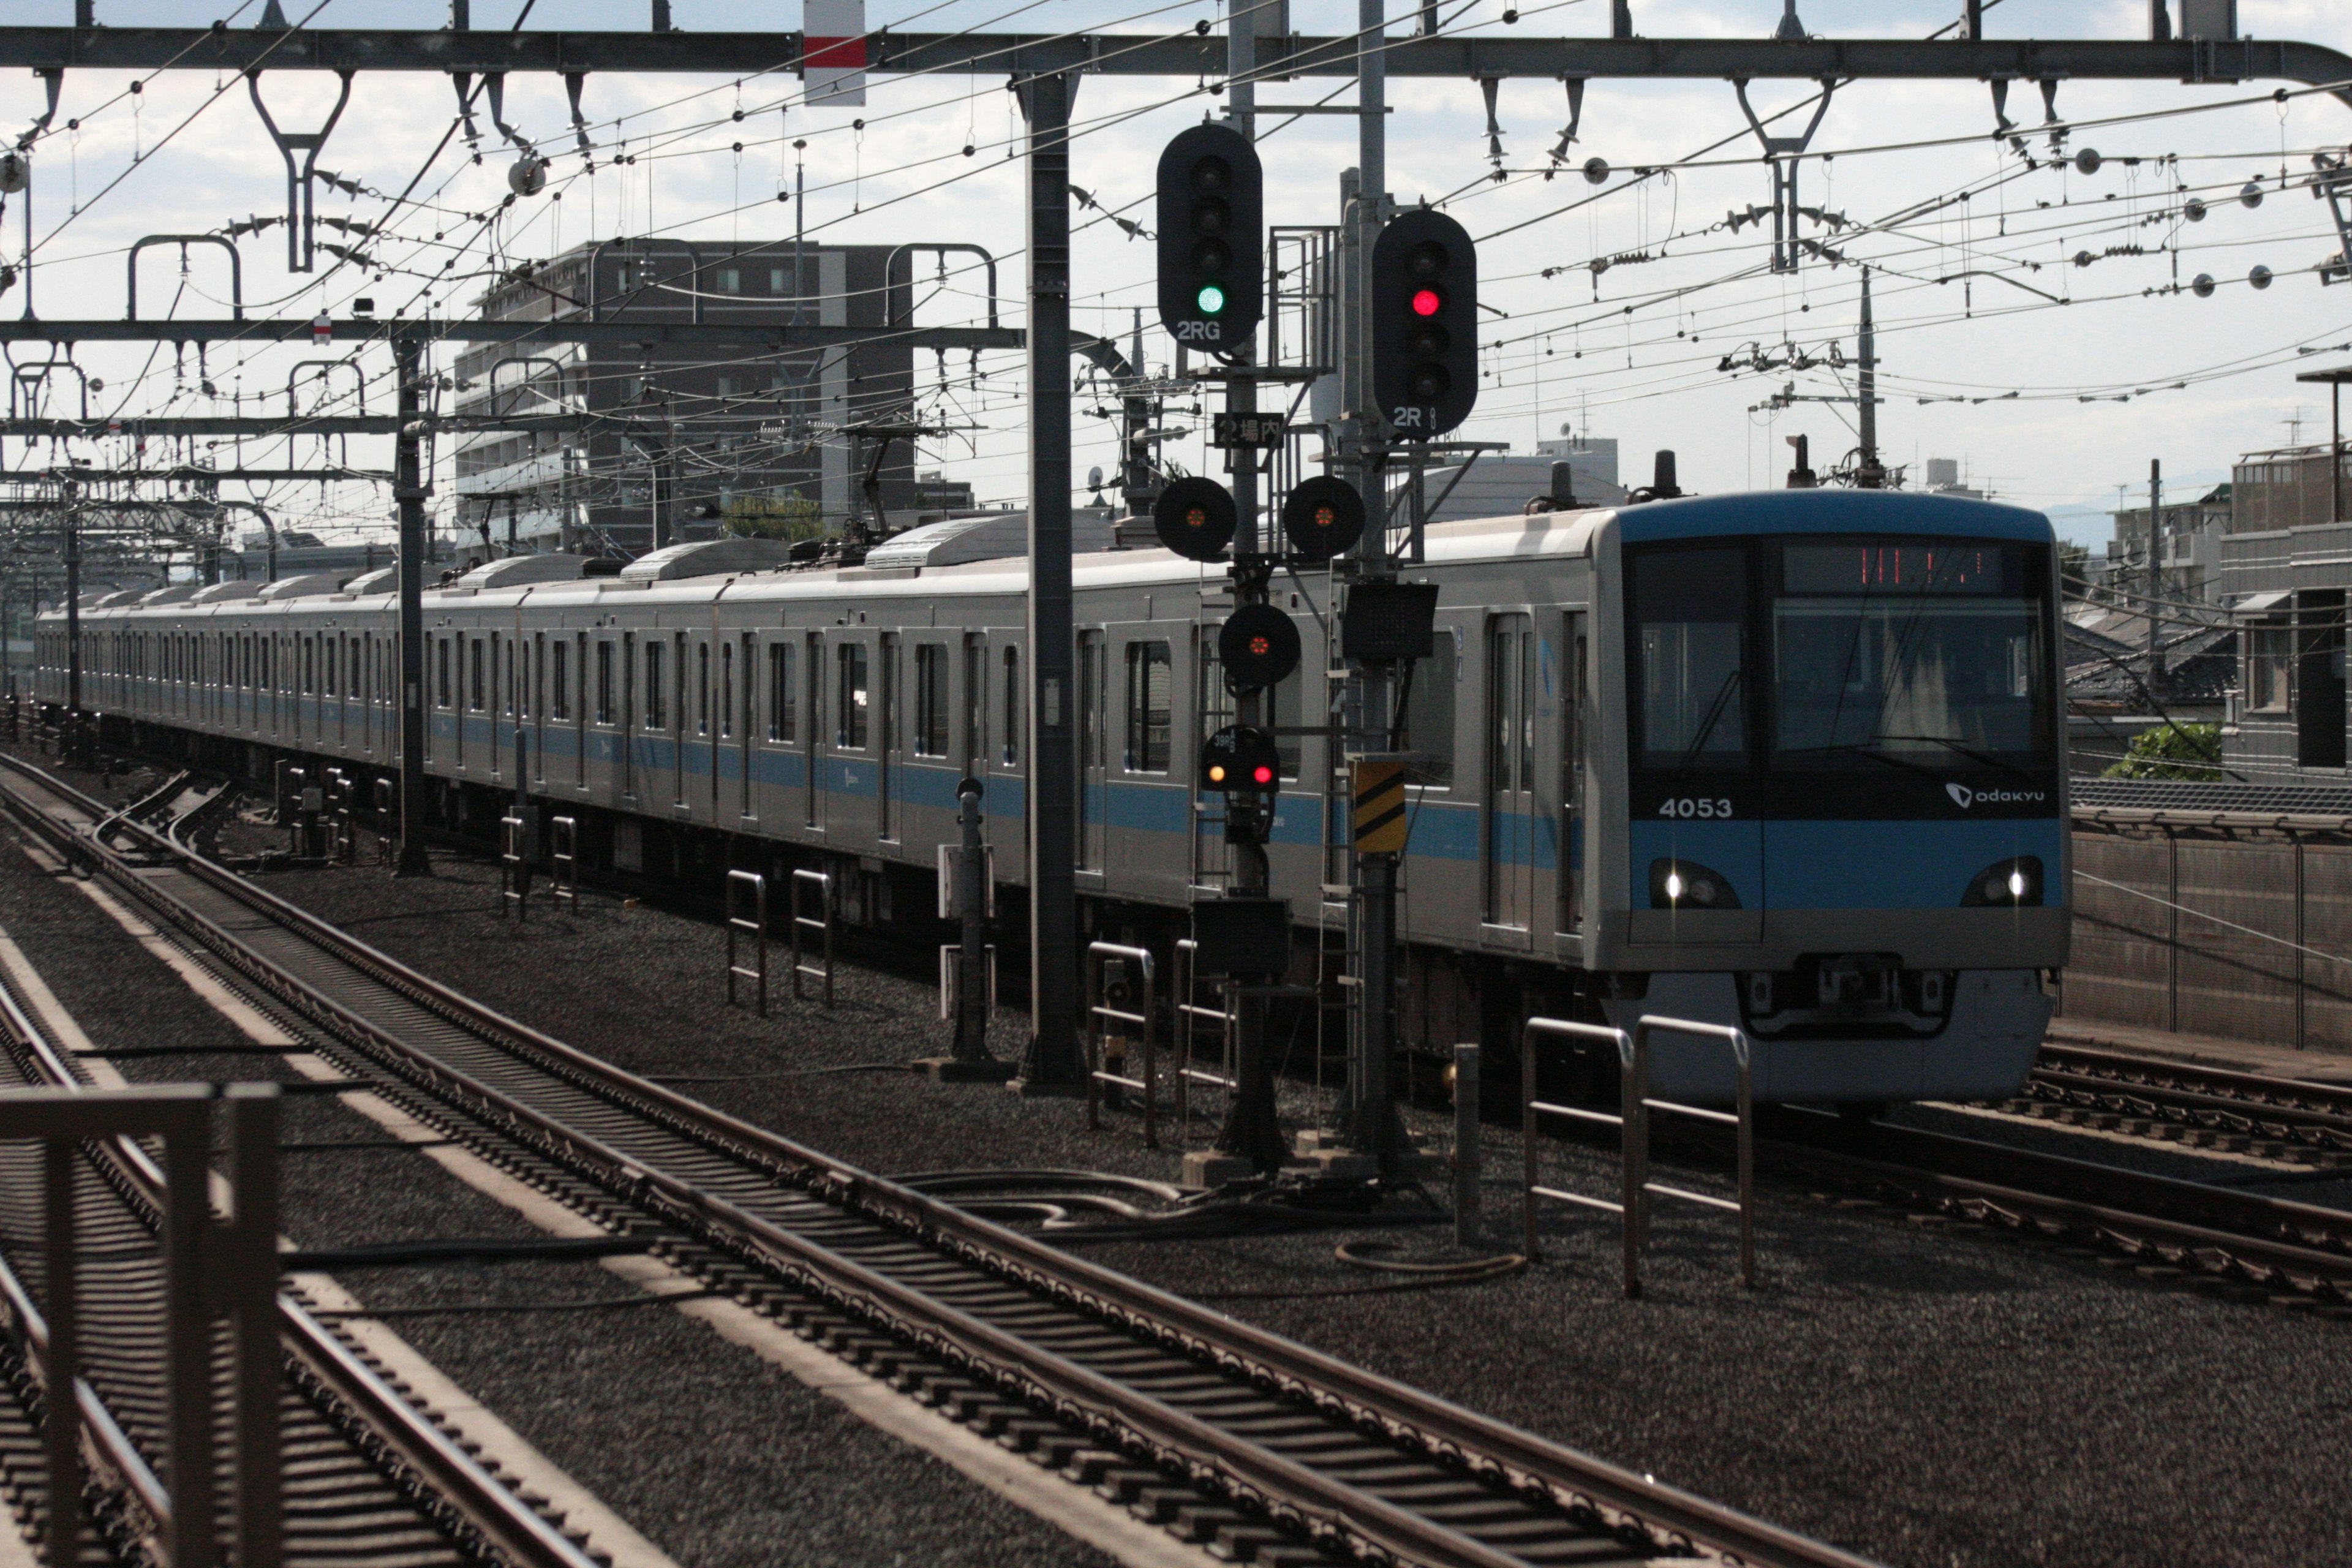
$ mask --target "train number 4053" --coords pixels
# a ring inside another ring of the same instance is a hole
[[[1734,815],[1732,802],[1727,798],[1690,797],[1670,797],[1663,802],[1658,813],[1661,816],[1674,818],[1729,818]]]

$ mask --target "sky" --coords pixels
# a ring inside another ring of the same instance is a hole
[[[1849,396],[1861,263],[1872,268],[1882,365],[1881,447],[1893,464],[1955,458],[1972,484],[2053,514],[2073,538],[2104,540],[2120,485],[2139,499],[2153,458],[2174,486],[2202,489],[2242,453],[2326,436],[2325,389],[2295,384],[2294,371],[2352,359],[2352,287],[2324,287],[2315,268],[2340,248],[2326,205],[2304,185],[2314,152],[2352,143],[2352,107],[2275,84],[2063,83],[2059,167],[2031,83],[2009,98],[2033,166],[1995,128],[1984,84],[1859,81],[1837,90],[1811,142],[1800,199],[1841,221],[1804,231],[1839,254],[1775,276],[1760,226],[1725,222],[1769,199],[1769,177],[1728,82],[1594,81],[1566,160],[1550,158],[1568,113],[1559,82],[1508,80],[1498,89],[1499,181],[1475,82],[1393,79],[1387,168],[1400,203],[1439,202],[1477,237],[1486,331],[1479,406],[1458,436],[1526,451],[1564,427],[1615,440],[1636,483],[1659,447],[1677,450],[1683,486],[1712,493],[1780,483],[1800,433],[1822,467],[1853,447],[1851,404],[1766,401]],[[507,121],[554,160],[547,191],[500,209],[513,157],[478,105],[478,148],[451,132],[457,100],[446,79],[362,74],[319,163],[361,189],[322,191],[323,216],[392,227],[367,246],[382,268],[289,273],[281,227],[239,241],[249,311],[310,315],[362,293],[411,312],[463,310],[496,268],[620,233],[751,240],[789,235],[796,158],[808,185],[801,222],[825,242],[981,244],[1000,258],[1006,321],[1023,319],[1020,128],[1005,77],[874,78],[863,109],[803,104],[798,79],[785,71],[743,80],[596,75],[582,94],[594,152],[577,152],[561,81],[516,77]],[[68,71],[56,124],[34,152],[32,291],[43,318],[121,316],[127,247],[142,235],[202,233],[286,209],[286,173],[241,83],[187,69],[136,84],[123,72]],[[1096,205],[1075,209],[1073,315],[1079,328],[1119,334],[1151,300],[1153,248],[1111,218],[1151,222],[1151,170],[1166,139],[1223,107],[1213,83],[1097,75],[1082,79],[1071,179]],[[96,413],[279,409],[301,348],[194,352],[89,344],[77,351]],[[918,356],[926,416],[969,427],[923,456],[994,501],[1024,499],[1025,408],[1017,354],[935,367]],[[868,23],[919,30],[1169,32],[1222,24],[1221,0],[868,0]],[[1260,117],[1269,217],[1285,225],[1336,222],[1340,172],[1356,163],[1354,116]],[[1990,37],[2144,37],[2147,0],[2006,0],[1987,13]],[[1607,0],[1452,1],[1441,12],[1449,34],[1525,36],[1605,33]],[[1800,0],[1801,22],[1816,36],[1925,37],[1952,21],[1958,0]],[[1633,0],[1643,35],[1766,37],[1783,0]],[[199,247],[184,277],[172,246],[141,258],[141,312],[224,313],[226,262]],[[2352,50],[2352,7],[2327,0],[2240,0],[2242,32]],[[390,500],[367,487],[278,484],[252,489],[295,527],[384,523]],[[437,27],[446,8],[425,0],[282,0],[288,17],[320,26]],[[332,77],[267,73],[261,93],[283,129],[311,130],[334,101]],[[527,26],[641,28],[646,0],[533,0]],[[692,31],[797,26],[798,6],[672,0],[676,25]],[[388,465],[388,443],[299,437],[245,452],[247,462]],[[234,0],[96,0],[101,24],[205,26]],[[941,326],[985,317],[979,272],[959,268],[916,318]],[[1116,466],[1112,427],[1080,396],[1076,470]],[[43,107],[37,79],[0,79],[0,134],[13,141]],[[1294,31],[1353,33],[1353,0],[1291,0]],[[1352,97],[1337,78],[1261,84],[1262,104]],[[1750,100],[1766,115],[1811,97],[1812,83],[1758,82]],[[68,22],[73,0],[16,0],[12,22]],[[25,196],[0,216],[0,259],[21,262]],[[472,0],[477,27],[508,27],[521,0]],[[383,352],[363,353],[371,409],[389,406]],[[70,414],[75,391],[56,375],[19,391]],[[1192,469],[1214,468],[1193,438],[1169,449]],[[1413,7],[1391,0],[1391,33],[1408,30]],[[251,26],[263,0],[246,0],[228,25]],[[1171,357],[1153,327],[1146,360]],[[0,310],[22,312],[22,277]]]

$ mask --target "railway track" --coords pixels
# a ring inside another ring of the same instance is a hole
[[[285,1474],[283,1555],[289,1568],[597,1568],[597,1561],[536,1512],[396,1388],[366,1351],[310,1314],[298,1300],[282,1294],[278,1305],[285,1377],[280,1397],[280,1439]],[[154,1468],[164,1445],[162,1339],[161,1173],[137,1143],[83,1144],[73,1196],[87,1268],[81,1306],[85,1373],[130,1442]],[[47,1481],[38,1437],[41,1391],[16,1345],[0,1346],[0,1489],[21,1525],[35,1526],[47,1515]],[[11,1280],[30,1300],[44,1299],[41,1151],[26,1143],[0,1144],[0,1247]],[[0,1085],[82,1087],[89,1078],[38,1026],[11,977],[0,976]],[[100,1474],[77,1555],[86,1563],[138,1564],[152,1560],[145,1542],[153,1525],[134,1491]],[[224,1540],[234,1534],[229,1499],[222,1498]]]
[[[483,1008],[127,819],[93,837],[108,808],[26,763],[0,758],[0,797],[22,822],[320,1037],[321,1054],[476,1152],[894,1385],[1223,1557],[1284,1565],[1362,1561],[1484,1568],[1538,1563],[1627,1564],[1672,1556],[1853,1568],[1860,1560],[1341,1363],[715,1111]]]
[[[2011,1107],[2021,1114],[2193,1147],[2218,1149],[2321,1168],[2352,1167],[2352,1089],[2201,1066],[2078,1046],[2047,1043],[2025,1091]]]

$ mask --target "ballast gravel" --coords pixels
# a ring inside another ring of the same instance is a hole
[[[1202,1241],[1090,1244],[1087,1255],[1352,1361],[1638,1471],[1883,1562],[1918,1567],[2352,1563],[2352,1500],[2342,1484],[2343,1436],[2352,1416],[2352,1322],[2314,1310],[2266,1305],[1982,1226],[1938,1223],[1765,1179],[1758,1217],[1759,1289],[1739,1287],[1730,1216],[1662,1202],[1641,1300],[1622,1299],[1613,1220],[1554,1205],[1539,1215],[1540,1260],[1525,1271],[1472,1288],[1389,1291],[1386,1278],[1336,1259],[1340,1242],[1384,1242],[1410,1260],[1456,1258],[1446,1226],[1388,1225]],[[575,911],[503,921],[488,867],[438,856],[433,879],[394,883],[373,868],[283,873],[268,885],[397,957],[538,1027],[831,1154],[878,1171],[1073,1168],[1172,1178],[1177,1153],[1145,1150],[1135,1114],[1115,1110],[1092,1131],[1081,1103],[929,1082],[908,1071],[832,1070],[906,1062],[946,1049],[930,987],[903,974],[845,965],[834,1010],[778,995],[767,1020],[722,1002],[723,932],[702,920],[591,893]],[[1485,1251],[1517,1246],[1519,1142],[1492,1121],[1483,1131]],[[1615,1185],[1615,1161],[1585,1147],[1545,1145],[1545,1181],[1606,1196]],[[463,1382],[478,1322],[450,1319],[430,1342]],[[605,1440],[557,1432],[591,1485]],[[1285,1088],[1286,1114],[1310,1119],[1325,1099],[1301,1078]],[[2080,1158],[2112,1158],[2114,1144],[2034,1127]],[[1667,1180],[1721,1194],[1718,1173],[1660,1170]],[[998,1052],[1017,1051],[1019,1019],[999,1017]],[[578,1374],[583,1388],[634,1371],[617,1364]],[[613,1458],[643,1489],[656,1466]],[[1388,1217],[1410,1217],[1415,1200],[1397,1198]],[[1443,1145],[1435,1118],[1411,1118]]]

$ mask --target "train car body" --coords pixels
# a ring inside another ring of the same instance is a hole
[[[1433,526],[1410,576],[1440,584],[1435,655],[1413,667],[1401,738],[1414,757],[1400,929],[1407,946],[1405,1032],[1418,1046],[1485,1037],[1514,1046],[1518,1019],[1537,1011],[1626,1022],[1646,1011],[1738,1024],[1754,1039],[1758,1093],[1777,1100],[1871,1101],[2007,1095],[2022,1080],[2051,1013],[2045,980],[2066,959],[2068,870],[2053,534],[2039,513],[1940,497],[1812,490],[1763,493]],[[833,868],[846,917],[880,925],[928,921],[939,845],[955,839],[956,781],[978,775],[1013,928],[1024,879],[1028,704],[1023,559],[834,570],[722,571],[723,542],[645,558],[623,576],[516,583],[491,568],[425,595],[428,772],[445,825],[494,823],[520,788],[542,816],[572,816],[589,858],[619,875],[708,875],[730,864]],[[396,771],[394,606],[387,578],[356,584],[179,589],[82,610],[83,703],[130,741],[266,776],[276,759],[311,758],[361,778]],[[1233,602],[1225,574],[1159,551],[1107,550],[1076,558],[1078,886],[1088,930],[1168,942],[1230,871],[1218,798],[1194,789],[1194,748],[1233,711],[1215,662],[1215,631]],[[1344,941],[1330,890],[1347,879],[1345,759],[1317,728],[1339,699],[1332,575],[1279,575],[1274,600],[1300,622],[1307,667],[1276,692],[1286,773],[1270,847],[1275,892],[1292,900],[1302,978]],[[1732,1081],[1719,1047],[1662,1042],[1654,1070],[1667,1092],[1721,1099]],[[40,697],[66,700],[64,616],[39,624]]]

